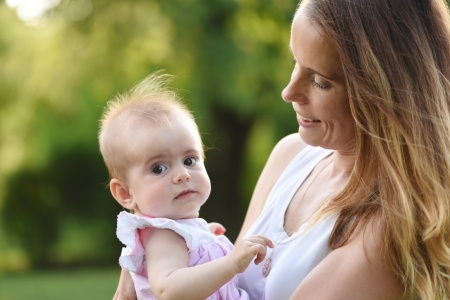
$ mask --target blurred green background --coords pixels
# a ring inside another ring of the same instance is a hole
[[[291,19],[297,4],[295,0],[8,0],[0,3],[0,123],[0,299],[108,299],[112,297],[119,274],[117,261],[122,246],[115,236],[116,216],[121,209],[107,190],[108,176],[98,149],[97,139],[98,121],[105,102],[117,94],[127,90],[150,73],[162,69],[175,76],[173,83],[196,117],[208,152],[206,166],[212,181],[212,195],[202,209],[201,216],[208,221],[221,222],[227,229],[227,236],[234,241],[241,226],[254,185],[272,148],[279,138],[298,129],[291,106],[282,102],[280,94],[290,76],[292,59],[288,46]]]

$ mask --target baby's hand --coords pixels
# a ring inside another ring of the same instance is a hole
[[[272,248],[274,247],[272,241],[265,237],[260,235],[256,235],[247,237],[241,240],[236,244],[234,249],[229,254],[227,257],[235,265],[237,274],[246,270],[250,263],[254,259],[254,264],[258,264],[263,261],[266,255],[267,251],[267,247]]]

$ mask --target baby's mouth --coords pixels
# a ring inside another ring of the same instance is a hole
[[[189,197],[190,195],[195,193],[195,191],[191,190],[187,190],[183,191],[174,198],[177,199],[181,199]]]

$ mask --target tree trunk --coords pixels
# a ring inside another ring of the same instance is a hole
[[[243,120],[239,119],[237,115],[230,111],[216,106],[213,111],[216,127],[214,131],[214,136],[209,137],[213,142],[211,149],[206,152],[206,168],[211,179],[212,191],[209,199],[202,209],[201,216],[209,222],[218,222],[225,226],[227,230],[226,235],[233,243],[237,236],[242,225],[246,210],[242,208],[242,202],[246,201],[239,192],[240,185],[240,181],[243,171],[246,142],[251,128],[251,121]]]

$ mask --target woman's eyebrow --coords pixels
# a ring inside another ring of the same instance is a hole
[[[322,73],[317,71],[317,70],[307,67],[308,72],[313,74],[317,74],[322,77],[330,81],[333,81],[333,79],[326,75],[322,74]],[[295,61],[298,62],[297,59],[296,59],[291,47],[289,45],[289,50]]]
[[[306,69],[312,73],[317,74],[322,77],[330,81],[333,81],[333,79],[328,76],[325,75],[313,69],[309,68]]]

